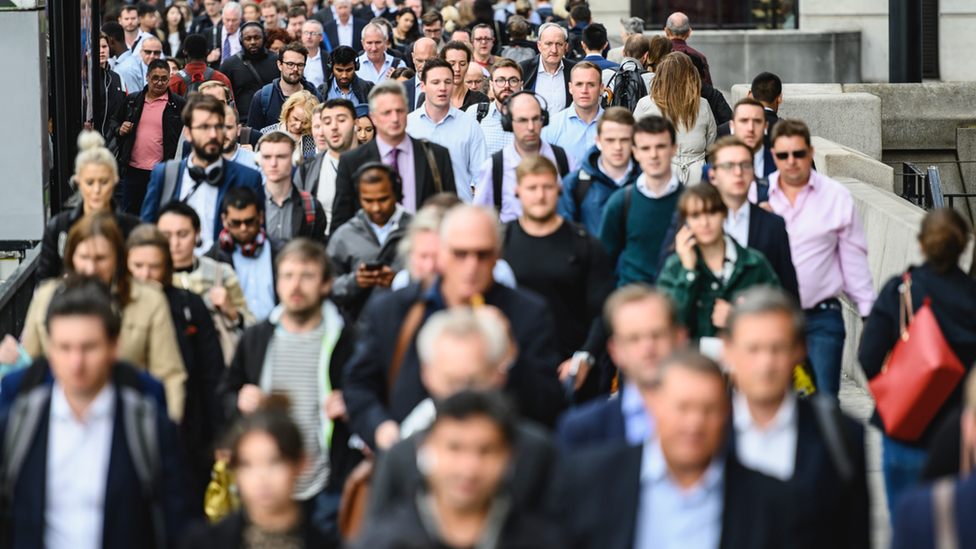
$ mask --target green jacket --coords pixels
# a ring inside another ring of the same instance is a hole
[[[677,253],[672,253],[668,258],[657,281],[657,287],[672,297],[677,308],[679,320],[687,327],[690,336],[695,339],[715,336],[719,330],[712,323],[712,313],[716,299],[723,299],[734,304],[734,298],[743,291],[755,285],[765,285],[780,286],[780,281],[767,259],[759,252],[750,248],[743,248],[732,239],[738,253],[733,272],[724,286],[705,264],[700,253],[696,248],[697,259],[695,271],[690,271],[684,268]]]

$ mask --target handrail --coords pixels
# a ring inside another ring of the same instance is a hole
[[[927,173],[928,185],[933,207],[936,209],[942,209],[946,207],[946,202],[942,187],[940,174],[938,168],[934,166],[928,166]]]
[[[37,283],[36,272],[40,255],[40,245],[26,252],[26,257],[12,274],[0,286],[0,334],[11,334],[18,338],[23,329],[28,309]]]

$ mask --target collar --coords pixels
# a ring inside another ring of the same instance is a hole
[[[320,45],[315,56],[310,55],[307,57],[307,61],[312,60],[320,60],[322,55],[323,48],[321,44]]]
[[[381,158],[390,153],[394,148],[402,152],[412,154],[413,149],[412,140],[409,135],[406,135],[402,141],[395,147],[387,143],[377,136],[374,138]]]
[[[369,219],[368,214],[366,217],[369,224],[376,230],[382,230],[388,228],[392,231],[398,228],[404,212],[404,208],[400,204],[396,204],[395,212],[387,222],[387,223],[381,226],[374,223]]]
[[[649,440],[644,444],[640,480],[642,484],[647,483],[655,484],[668,480],[677,486],[677,482],[670,470],[663,453],[659,438]],[[678,488],[681,492],[687,494],[704,490],[712,490],[723,481],[724,463],[721,455],[716,455],[696,483],[690,489]]]
[[[235,147],[235,151],[234,153],[229,160],[229,161],[234,162],[236,162],[242,150],[240,146],[239,145]]]
[[[781,430],[795,424],[797,420],[797,400],[793,391],[788,389],[778,409],[771,422],[764,427],[759,427],[755,422],[748,406],[747,397],[737,390],[733,395],[733,425],[737,433],[753,430],[767,434]]]
[[[624,384],[621,394],[621,409],[624,416],[628,417],[640,414],[645,414],[647,413],[644,401],[636,385],[628,382]]]
[[[652,199],[660,199],[668,196],[676,192],[680,185],[676,174],[672,172],[672,176],[664,190],[659,196],[649,189],[646,183],[646,174],[642,174],[637,178],[636,183],[637,189],[645,196]]]
[[[598,170],[617,185],[622,186],[632,174],[634,170],[635,163],[632,158],[629,164],[626,171],[622,177],[618,179],[611,176],[602,163],[602,154],[597,157],[596,163]]]
[[[348,18],[348,23],[344,24],[342,23],[340,19],[336,18],[333,20],[335,20],[338,27],[348,28],[353,26],[353,18],[350,14],[349,20]]]
[[[455,119],[459,117],[461,113],[461,111],[449,103],[449,109],[447,113],[443,119],[439,122],[434,122],[427,112],[426,107],[420,110],[419,118],[420,117],[425,119],[436,125],[445,122],[449,119],[453,118]]]
[[[115,410],[115,386],[111,381],[107,382],[92,401],[84,413],[84,417],[78,419],[67,400],[63,386],[56,379],[52,389],[50,409],[51,418],[63,421],[71,421],[89,424],[95,420],[113,417]]]
[[[322,320],[325,324],[327,334],[330,330],[341,329],[344,325],[343,317],[334,303],[326,297],[321,304]],[[284,304],[277,304],[268,317],[268,321],[277,327],[285,311]]]
[[[368,57],[367,53],[364,51],[360,58],[360,66],[365,66],[363,65],[368,64],[375,67]],[[393,58],[394,57],[384,50],[384,60],[383,64],[392,63]]]
[[[544,74],[542,73],[548,74],[544,68],[544,64],[542,60],[540,55],[537,74]],[[564,68],[564,61],[561,59],[558,67],[556,71],[552,76],[556,76],[563,72]]]
[[[783,192],[780,187],[779,176],[779,172],[777,171],[770,175],[768,183],[769,183],[769,191],[770,195],[775,194],[780,194]],[[809,187],[812,191],[816,191],[820,185],[820,181],[821,175],[814,169],[812,167],[805,187]]]
[[[567,112],[567,118],[571,119],[575,118],[583,122],[583,121],[578,114],[575,104],[575,102],[572,102],[569,107],[564,110]],[[599,118],[604,114],[604,110],[601,104],[598,108],[598,113],[594,120],[587,124],[596,124]]]
[[[737,223],[743,220],[748,221],[750,218],[750,203],[748,199],[740,206],[741,207],[737,210],[728,209],[729,214],[727,219],[731,222],[735,222]]]
[[[727,281],[729,278],[738,258],[738,253],[735,242],[729,234],[725,233],[723,236],[725,243],[725,254],[724,252],[725,260],[723,266],[723,271],[728,270],[728,273],[723,272],[723,278]]]

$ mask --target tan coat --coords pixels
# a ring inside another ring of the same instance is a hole
[[[218,262],[210,257],[202,256],[194,259],[195,269],[190,272],[173,272],[173,285],[190,291],[199,295],[203,298],[209,309],[214,310],[207,294],[215,285],[216,273]],[[244,295],[233,267],[225,263],[220,263],[222,286],[226,288],[229,300],[244,318],[244,326],[248,327],[256,324],[256,319],[249,309]]]
[[[122,311],[122,325],[119,343],[119,358],[144,368],[164,385],[169,416],[178,423],[184,411],[186,373],[166,295],[158,287],[132,279],[129,304]],[[23,345],[27,353],[35,359],[46,353],[48,345],[48,336],[45,326],[46,314],[52,297],[60,279],[52,279],[43,283],[37,290],[29,307],[24,328]]]

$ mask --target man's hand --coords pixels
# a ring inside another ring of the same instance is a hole
[[[221,52],[220,48],[215,48],[208,54],[207,61],[209,63],[213,63],[220,60]]]
[[[579,366],[576,377],[574,390],[579,390],[585,381],[591,368],[587,362],[581,360]],[[571,366],[573,359],[571,358],[561,363],[558,369],[559,380],[562,384],[569,378]]]
[[[379,271],[375,271],[376,273],[376,286],[385,287],[390,287],[394,278],[396,274],[390,267],[384,265]]]
[[[250,144],[242,144],[244,145],[239,145],[239,149],[240,147],[241,149],[253,152],[253,146]]]
[[[379,275],[383,270],[367,270],[364,262],[356,271],[356,284],[362,288],[371,288],[377,285],[379,281]]]
[[[722,299],[716,299],[712,315],[712,324],[717,328],[721,329],[725,328],[730,314],[732,310],[732,306],[729,302]]]
[[[341,391],[336,390],[331,393],[324,403],[324,409],[328,418],[332,421],[341,420],[348,421],[347,409]]]
[[[394,420],[387,420],[380,424],[375,431],[374,435],[376,448],[380,451],[386,451],[400,440],[399,426]]]
[[[757,204],[759,207],[771,213],[777,213],[775,212],[774,212],[772,207],[769,203],[768,201]]]
[[[385,74],[384,78],[382,79],[389,79],[394,71],[395,70],[392,66]]]
[[[7,334],[0,343],[0,364],[4,364],[11,365],[16,363],[19,359],[20,353],[18,341],[14,336]]]
[[[127,121],[123,122],[119,130],[119,135],[123,137],[130,133],[133,128],[134,124],[131,122]]]
[[[695,249],[696,240],[691,230],[687,225],[683,225],[677,233],[675,240],[675,250],[679,257],[684,268],[689,271],[694,271],[697,263],[697,257]]]
[[[264,398],[264,395],[260,388],[252,384],[246,384],[239,390],[238,403],[238,408],[242,414],[247,415],[256,411]]]
[[[215,286],[209,291],[208,295],[212,304],[219,309],[221,313],[233,322],[237,320],[239,313],[229,299],[227,289],[221,286]]]

